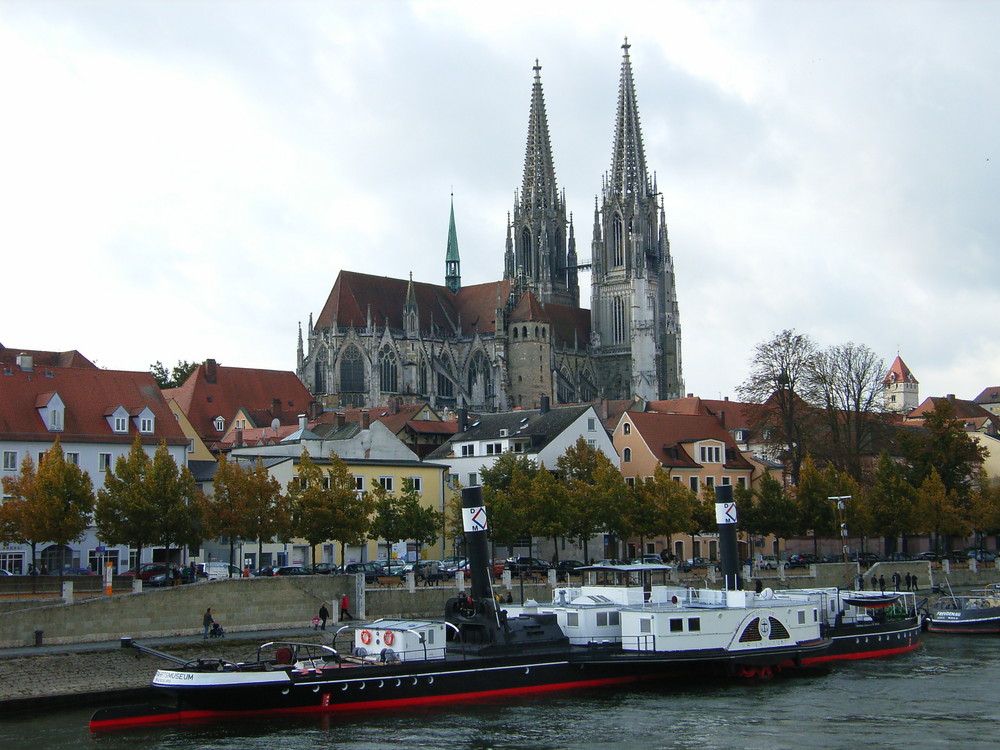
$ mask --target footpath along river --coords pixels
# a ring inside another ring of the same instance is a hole
[[[997,727],[1000,723],[1000,643],[996,638],[926,634],[920,651],[892,659],[844,664],[825,674],[781,678],[770,681],[647,686],[636,689],[594,690],[536,696],[522,700],[459,705],[453,707],[303,719],[287,718],[169,727],[91,734],[86,725],[92,709],[71,709],[0,720],[0,747],[52,749],[91,747],[100,749],[245,750],[317,748],[445,750],[530,749],[650,750],[664,748],[756,748],[767,750],[818,748],[993,748],[998,746]]]

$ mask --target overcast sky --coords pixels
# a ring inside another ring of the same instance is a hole
[[[10,347],[79,351],[105,368],[144,370],[154,361],[218,359],[224,365],[294,370],[298,324],[319,313],[341,268],[443,284],[450,193],[454,196],[464,284],[501,277],[507,216],[522,175],[533,66],[539,59],[557,176],[574,216],[581,257],[588,257],[594,201],[610,162],[623,38],[629,39],[648,163],[664,195],[680,305],[686,390],[707,398],[735,397],[756,345],[787,327],[809,335],[821,346],[863,342],[890,363],[899,352],[921,383],[921,397],[951,393],[967,399],[1000,382],[999,254],[1000,2],[320,2],[35,2],[0,0],[0,343]]]

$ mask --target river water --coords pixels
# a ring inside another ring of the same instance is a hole
[[[996,734],[1000,721],[1000,642],[996,638],[926,634],[920,651],[885,660],[843,664],[828,672],[756,682],[678,684],[580,691],[453,707],[303,719],[273,718],[256,722],[233,721],[191,726],[150,728],[92,734],[86,728],[91,709],[0,721],[0,747],[46,750],[89,747],[99,750],[194,750],[233,750],[329,748],[360,750],[407,747],[416,750],[553,750],[567,748],[590,750],[650,750],[666,748],[757,748],[764,750],[815,748],[992,748],[1000,744]]]

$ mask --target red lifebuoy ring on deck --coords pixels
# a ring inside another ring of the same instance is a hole
[[[362,643],[366,645],[370,643],[372,639],[371,633],[367,630],[362,630],[360,638],[361,638]]]
[[[394,642],[394,633],[391,631],[385,631],[383,635],[383,641],[386,646],[391,646]]]

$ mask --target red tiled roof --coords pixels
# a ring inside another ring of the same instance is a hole
[[[420,434],[436,434],[453,435],[458,433],[458,424],[456,420],[442,421],[418,420],[411,420],[406,423],[406,428]]]
[[[683,398],[648,402],[646,408],[648,412],[719,416],[720,413],[725,415],[725,425],[727,429],[734,429],[747,426],[751,423],[746,410],[751,405],[729,400],[705,399],[695,396],[690,396]]]
[[[0,365],[15,365],[19,355],[24,354],[32,357],[34,367],[74,367],[97,368],[94,364],[76,350],[60,352],[12,348],[0,346]]]
[[[644,412],[629,412],[628,418],[658,461],[666,467],[685,467],[694,468],[701,465],[687,454],[680,444],[700,440],[711,439],[723,442],[726,447],[726,460],[724,465],[728,468],[750,469],[751,465],[742,455],[729,432],[721,426],[717,418],[713,416],[686,414],[664,414]],[[675,453],[671,448],[677,448]]]
[[[367,325],[369,313],[374,326],[404,329],[403,314],[409,280],[370,275],[349,271],[340,271],[327,301],[315,322],[316,327],[362,327]],[[468,335],[478,332],[493,332],[495,328],[495,314],[498,306],[503,306],[510,291],[511,282],[501,281],[461,287],[456,295],[445,286],[412,281],[418,311],[419,327],[422,332],[429,334],[434,330],[454,331],[461,321],[461,333]]]
[[[537,321],[548,322],[548,317],[543,310],[541,305],[533,293],[529,291],[523,294],[517,304],[511,312],[510,317],[510,322],[518,322]]]
[[[415,415],[428,408],[427,404],[421,403],[398,405],[394,413],[391,406],[374,407],[368,408],[369,416],[372,421],[380,421],[395,434],[398,434]],[[362,410],[357,408],[345,408],[332,411],[327,411],[320,415],[312,424],[335,424],[338,415],[343,415],[344,423],[349,424],[360,423]]]
[[[883,384],[888,384],[901,382],[918,384],[918,382],[904,362],[902,361],[901,357],[897,355],[883,381]]]
[[[225,419],[227,430],[239,409],[271,411],[272,399],[280,399],[282,415],[295,414],[306,413],[313,397],[294,372],[222,366],[210,359],[198,367],[180,387],[162,391],[165,397],[174,399],[199,435],[207,442],[218,440],[223,436],[214,426],[214,419],[220,415]]]
[[[7,439],[52,441],[59,434],[61,441],[131,443],[135,438],[137,429],[130,421],[128,434],[114,433],[105,415],[122,405],[130,414],[138,414],[147,407],[155,417],[155,433],[143,436],[143,443],[156,443],[163,439],[172,444],[186,444],[187,440],[150,372],[111,371],[92,367],[46,367],[25,373],[15,366],[12,372],[0,372],[0,435]],[[49,431],[37,411],[38,403],[46,404],[57,392],[64,405],[63,430],[59,432]]]
[[[993,404],[1000,403],[1000,386],[992,386],[984,389],[974,400],[975,403],[980,404]]]
[[[551,323],[552,334],[551,338],[558,345],[564,347],[570,347],[575,345],[577,349],[584,349],[589,345],[591,330],[591,310],[584,308],[574,307],[552,303],[546,303],[543,307]]]
[[[951,403],[956,419],[969,420],[995,420],[996,418],[993,414],[975,402],[956,398],[950,396],[945,398],[939,397],[929,397],[905,416],[907,421],[923,420],[924,416],[933,411],[937,402],[945,400]]]

